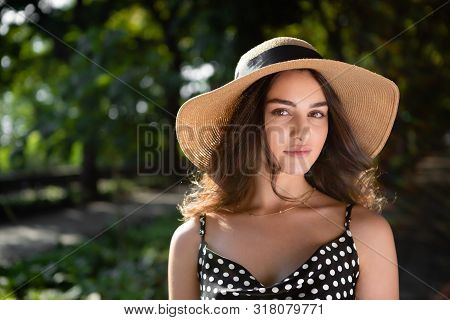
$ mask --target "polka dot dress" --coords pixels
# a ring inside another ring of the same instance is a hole
[[[343,299],[350,300],[355,299],[355,287],[359,274],[359,259],[349,226],[350,225],[352,204],[346,207],[345,224],[345,231],[333,240],[321,246],[301,265],[283,280],[269,287],[264,286],[244,267],[238,263],[222,256],[209,249],[204,237],[206,228],[206,215],[201,215],[200,220],[200,233],[202,240],[199,247],[198,262],[198,270],[197,274],[200,282],[200,296],[201,300],[238,299],[276,299],[291,300],[305,299],[309,300],[334,299]]]

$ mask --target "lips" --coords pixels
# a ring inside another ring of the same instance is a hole
[[[284,151],[287,155],[291,157],[302,158],[308,156],[310,154],[310,150],[306,151]],[[306,150],[308,149],[304,149],[302,150]]]
[[[299,148],[294,148],[286,150],[285,152],[310,152],[311,150],[310,148],[306,147],[297,147]]]

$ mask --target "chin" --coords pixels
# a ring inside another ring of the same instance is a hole
[[[302,165],[291,163],[288,165],[282,165],[281,169],[281,173],[282,172],[289,175],[303,175],[307,172],[309,171],[309,166]]]
[[[303,175],[307,172],[308,172],[311,166],[307,158],[299,158],[295,159],[288,156],[281,159],[280,158],[281,171],[284,173],[291,175]]]

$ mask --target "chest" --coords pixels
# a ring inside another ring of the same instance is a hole
[[[326,224],[316,217],[303,216],[301,220],[294,218],[290,220],[273,219],[270,224],[257,222],[250,224],[238,219],[226,221],[220,224],[220,220],[210,220],[205,237],[206,244],[205,249],[214,256],[242,268],[254,277],[256,281],[265,287],[269,287],[289,277],[306,263],[313,262],[315,254],[328,253],[332,256],[332,252],[325,248],[334,249],[331,244],[334,240],[338,241],[344,231],[342,227],[343,223],[338,215]]]

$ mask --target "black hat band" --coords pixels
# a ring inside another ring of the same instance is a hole
[[[304,47],[296,45],[281,45],[283,46],[278,46],[265,51],[250,60],[244,65],[236,71],[235,75],[235,79],[239,78],[248,74],[256,70],[272,64],[291,60],[302,59],[306,58],[323,59],[321,55],[317,52],[311,49]]]

